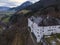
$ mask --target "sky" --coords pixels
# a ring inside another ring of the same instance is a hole
[[[29,1],[34,3],[40,0],[0,0],[0,6],[11,7],[15,7],[20,5],[26,1]]]

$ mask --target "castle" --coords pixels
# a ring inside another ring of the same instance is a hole
[[[36,35],[37,41],[38,42],[40,42],[44,35],[49,35],[53,34],[60,33],[60,25],[50,26],[38,26],[38,24],[32,21],[30,20],[32,19],[28,19],[28,26],[31,28],[31,32],[34,33],[35,37]]]

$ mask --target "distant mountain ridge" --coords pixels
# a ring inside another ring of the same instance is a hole
[[[0,6],[0,11],[6,11],[11,8],[8,7]]]
[[[28,1],[25,2],[19,6],[17,7],[11,8],[8,10],[13,10],[18,11],[16,10],[21,10],[33,4],[32,2]]]
[[[17,7],[16,10],[22,10],[24,8],[29,7],[27,6],[32,5],[32,2],[28,1],[26,2],[25,2],[20,6]]]

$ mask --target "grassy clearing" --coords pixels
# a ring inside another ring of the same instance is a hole
[[[60,40],[60,34],[56,34],[57,38],[59,38]]]
[[[3,20],[1,20],[5,23],[8,23],[10,18],[9,16],[8,18],[6,18]]]
[[[60,45],[60,42],[56,40],[58,39],[55,38],[55,35],[51,36],[51,37],[44,39],[51,45],[51,41],[55,41],[56,43],[56,45]],[[56,34],[58,38],[60,38],[60,34]]]
[[[50,44],[51,41],[54,40],[54,37],[52,36],[48,38],[46,38],[46,41]]]
[[[4,23],[8,23],[10,18],[15,12],[11,11],[7,11],[9,12],[0,12],[0,20],[4,22]]]

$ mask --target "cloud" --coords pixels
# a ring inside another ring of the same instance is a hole
[[[34,3],[40,0],[28,0]]]
[[[19,3],[20,2],[24,2],[28,0],[9,0],[12,2],[18,2]]]
[[[0,6],[4,6],[8,7],[13,6],[13,7],[18,5],[15,4],[17,3],[0,3]]]
[[[34,3],[35,2],[39,0],[0,0],[0,6],[12,7],[15,7],[20,5],[24,2],[26,1],[30,1]]]
[[[0,0],[0,6],[12,7],[15,7],[21,4],[25,1],[28,1],[26,0],[21,0],[23,1],[19,0]]]

